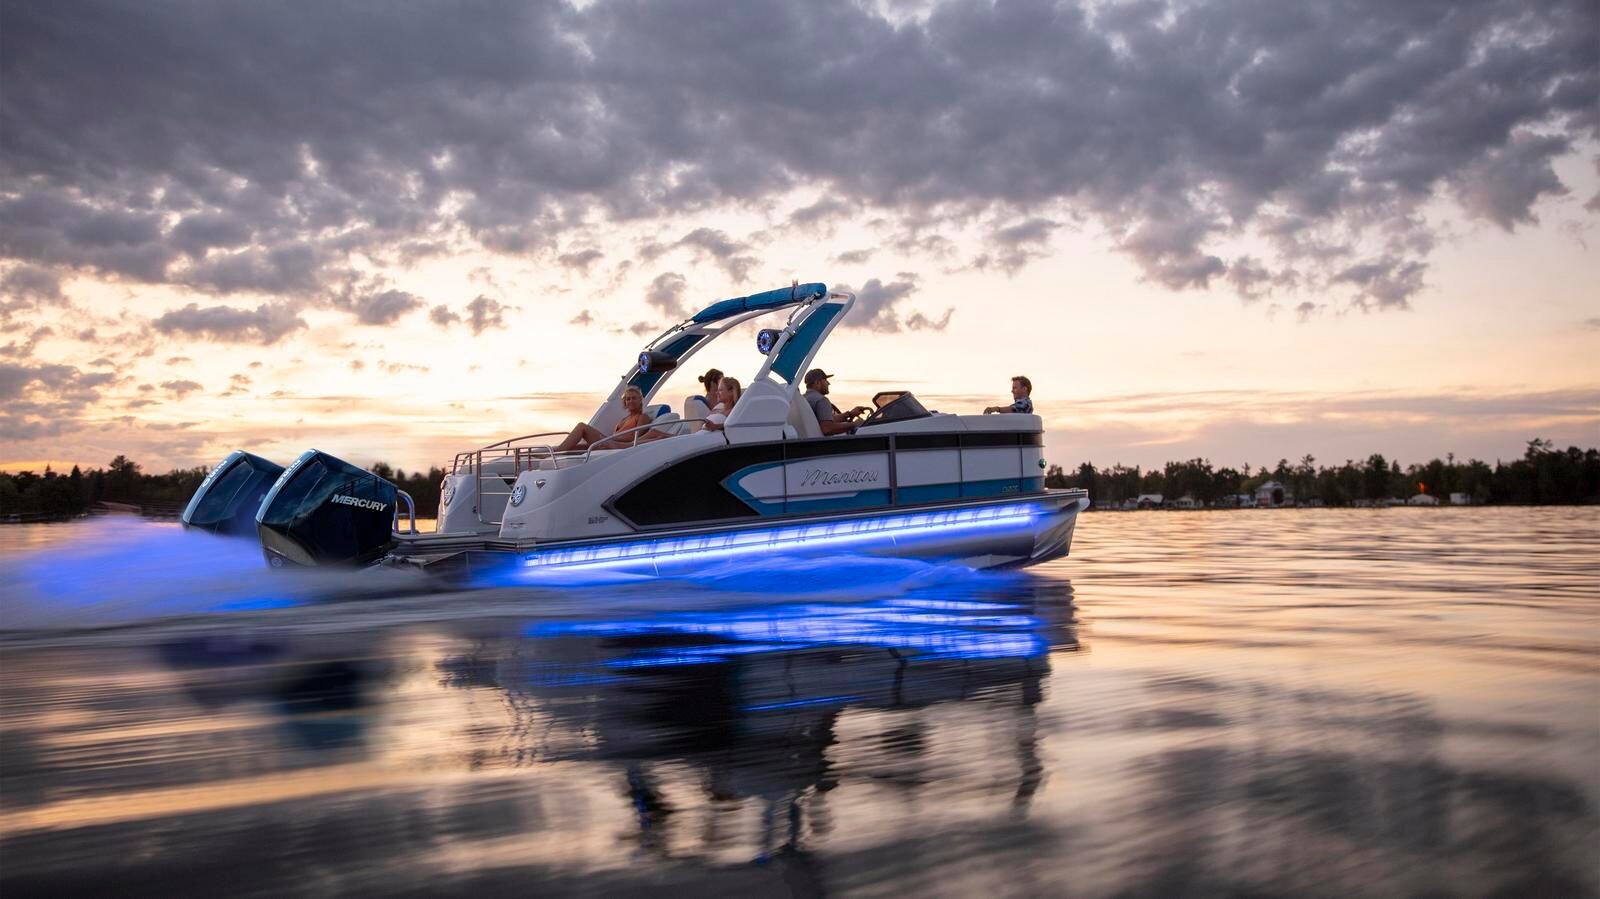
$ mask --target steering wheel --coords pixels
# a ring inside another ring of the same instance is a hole
[[[886,404],[874,410],[864,419],[856,427],[864,427],[882,421],[890,411],[900,404],[907,394],[903,394]]]

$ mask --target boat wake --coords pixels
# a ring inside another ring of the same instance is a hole
[[[7,588],[0,602],[0,632],[93,631],[182,618],[255,615],[254,621],[276,625],[323,623],[337,613],[361,615],[364,623],[518,614],[540,617],[585,617],[621,613],[658,613],[799,600],[833,602],[884,598],[935,588],[957,594],[1000,585],[1021,575],[977,571],[961,565],[904,559],[843,555],[823,561],[782,557],[715,563],[691,575],[662,578],[603,571],[509,571],[486,573],[463,584],[443,584],[418,571],[388,568],[273,570],[264,566],[259,548],[249,541],[125,519],[103,519],[75,526],[82,529],[72,542],[0,559],[0,580]]]

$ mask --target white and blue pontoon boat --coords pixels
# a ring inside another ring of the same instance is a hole
[[[436,531],[416,531],[410,497],[375,475],[317,450],[307,451],[286,468],[238,450],[213,469],[181,517],[186,526],[222,533],[256,534],[271,566],[409,564],[444,573],[497,565],[530,572],[596,568],[664,576],[742,557],[875,555],[957,562],[977,568],[1028,566],[1067,554],[1077,514],[1089,504],[1084,491],[1045,489],[1041,418],[1031,414],[965,415],[930,412],[908,391],[886,391],[873,398],[875,409],[852,433],[826,437],[804,396],[800,377],[856,301],[853,294],[828,291],[823,284],[805,284],[714,303],[649,343],[588,422],[604,432],[624,417],[623,393],[636,386],[654,419],[649,426],[618,434],[624,446],[570,451],[557,448],[565,431],[509,439],[456,455],[442,486]],[[709,411],[698,396],[685,399],[678,412],[657,402],[674,371],[715,338],[756,317],[785,313],[788,320],[758,334],[762,363],[720,431],[703,427]],[[672,437],[636,443],[637,436],[651,429]]]

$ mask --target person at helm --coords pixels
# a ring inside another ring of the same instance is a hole
[[[816,417],[823,436],[829,436],[853,432],[857,424],[857,419],[870,410],[865,406],[854,407],[848,412],[841,412],[828,398],[831,375],[820,368],[814,368],[806,373],[804,383],[807,389],[804,398]]]

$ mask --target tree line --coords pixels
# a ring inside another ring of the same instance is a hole
[[[1571,504],[1600,502],[1600,449],[1571,447],[1559,451],[1549,440],[1530,439],[1522,458],[1490,464],[1476,459],[1458,461],[1454,455],[1406,466],[1375,453],[1363,461],[1347,460],[1341,465],[1321,466],[1309,453],[1296,464],[1284,458],[1271,468],[1214,466],[1208,458],[1179,461],[1148,470],[1119,464],[1101,469],[1086,461],[1070,473],[1057,464],[1047,469],[1046,486],[1085,488],[1093,501],[1104,506],[1147,494],[1162,494],[1167,500],[1188,496],[1207,506],[1228,505],[1230,498],[1252,493],[1268,481],[1278,481],[1298,504],[1314,500],[1330,507],[1402,499],[1423,493],[1447,502],[1451,494],[1460,493],[1481,504]]]
[[[1174,462],[1148,470],[1119,464],[1101,469],[1086,461],[1070,473],[1057,464],[1048,467],[1046,487],[1084,487],[1096,503],[1106,505],[1148,494],[1161,494],[1170,500],[1188,495],[1206,506],[1225,504],[1228,498],[1252,493],[1267,481],[1278,481],[1299,504],[1313,499],[1329,507],[1381,501],[1424,493],[1446,500],[1452,493],[1463,493],[1480,504],[1571,504],[1600,502],[1600,449],[1571,447],[1560,451],[1549,440],[1531,439],[1522,458],[1490,464],[1475,459],[1458,461],[1454,455],[1404,467],[1380,454],[1334,466],[1319,466],[1310,454],[1295,463],[1280,459],[1275,467],[1215,467],[1208,458]],[[85,471],[75,464],[69,473],[0,472],[0,515],[18,514],[68,517],[86,512],[94,503],[105,502],[172,508],[186,504],[207,474],[208,468],[173,469],[163,474],[146,473],[138,463],[119,455],[105,467]],[[379,461],[368,469],[413,496],[419,517],[436,517],[444,469],[408,472]]]
[[[171,470],[163,474],[144,472],[139,464],[120,454],[105,467],[85,471],[75,464],[67,474],[60,473],[47,466],[44,472],[0,472],[0,515],[22,515],[66,518],[85,513],[98,502],[121,503],[147,508],[176,509],[186,505],[210,470],[202,467]],[[440,487],[446,472],[439,468],[409,473],[380,462],[369,469],[414,497],[419,517],[436,517]]]

